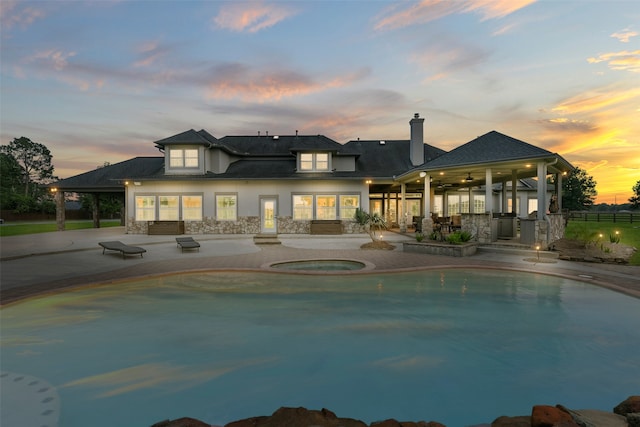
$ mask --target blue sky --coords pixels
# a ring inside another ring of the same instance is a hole
[[[264,133],[277,134],[324,134],[341,143],[353,139],[409,139],[409,121],[415,112],[425,118],[425,142],[448,151],[493,129],[560,154],[597,180],[598,202],[625,203],[640,175],[640,2],[628,1],[475,0],[469,1],[161,1],[2,1],[1,6],[1,60],[0,143],[5,144],[23,135],[51,149],[56,176],[63,178],[134,157],[159,155],[152,142],[189,129],[205,129],[217,136]]]

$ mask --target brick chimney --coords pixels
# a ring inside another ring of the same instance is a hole
[[[410,120],[410,159],[413,166],[417,166],[424,163],[424,147],[423,126],[424,118],[419,118],[419,113],[415,113],[414,118]]]

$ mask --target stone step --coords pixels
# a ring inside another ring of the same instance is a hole
[[[254,239],[254,244],[259,245],[278,245],[282,243],[278,239],[277,235],[267,234],[258,234],[254,236],[253,241]]]

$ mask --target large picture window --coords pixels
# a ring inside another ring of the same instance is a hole
[[[317,195],[316,198],[316,219],[321,220],[336,220],[336,195]]]
[[[217,220],[224,221],[237,221],[237,195],[216,195],[216,212]]]
[[[201,221],[202,219],[203,197],[198,195],[199,196],[182,196],[182,219],[186,221]]]
[[[156,199],[155,196],[135,196],[135,217],[136,221],[153,221],[156,219],[155,214],[155,203]]]
[[[158,219],[162,221],[174,221],[179,220],[179,196],[159,196],[158,199],[159,204],[158,215]]]
[[[293,195],[293,220],[313,220],[313,196],[309,195]]]
[[[356,209],[360,207],[360,199],[358,195],[340,195],[340,218],[346,220],[353,219],[355,215]]]
[[[199,166],[198,155],[198,149],[179,149],[173,148],[169,150],[169,164],[171,168],[196,168]]]

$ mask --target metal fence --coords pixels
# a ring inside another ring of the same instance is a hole
[[[594,212],[572,211],[569,214],[569,220],[579,221],[598,222],[631,223],[640,222],[640,212]]]

